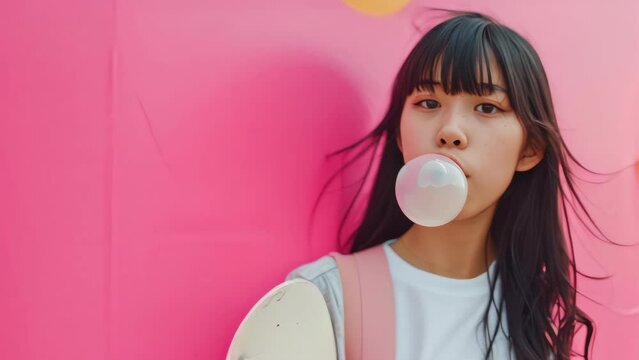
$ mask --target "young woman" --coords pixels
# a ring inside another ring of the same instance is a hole
[[[466,12],[452,12],[455,16],[437,25],[424,35],[407,57],[396,76],[388,110],[380,124],[362,140],[331,155],[347,151],[369,139],[367,148],[377,154],[377,146],[384,140],[383,152],[363,218],[349,239],[351,253],[383,245],[392,277],[396,310],[396,359],[570,359],[577,322],[586,326],[584,356],[587,360],[594,328],[593,321],[576,306],[576,265],[567,252],[560,216],[560,204],[567,224],[565,212],[566,195],[560,183],[560,174],[582,209],[586,211],[574,190],[566,154],[583,168],[567,149],[559,133],[546,74],[538,55],[528,41],[509,28],[482,14]],[[439,227],[425,227],[413,223],[401,212],[395,196],[395,181],[400,168],[409,160],[426,153],[438,153],[457,160],[467,176],[468,196],[462,212],[452,221]],[[340,359],[344,359],[344,321],[340,275],[334,259],[328,255],[294,269],[285,278],[303,277],[315,283],[323,293],[331,314]]]

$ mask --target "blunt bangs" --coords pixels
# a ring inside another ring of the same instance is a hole
[[[493,75],[490,70],[490,52],[494,55],[493,60],[497,61],[496,68],[500,69],[505,84],[507,75],[503,70],[497,53],[490,44],[488,24],[483,20],[471,21],[459,21],[454,21],[434,27],[409,56],[413,59],[407,63],[402,83],[407,85],[403,90],[404,99],[416,90],[422,91],[426,89],[434,93],[434,85],[440,85],[445,93],[455,95],[463,92],[479,96],[483,96],[491,94],[500,87],[493,83]],[[439,83],[434,75],[439,64]],[[507,86],[505,90],[510,99],[510,93]],[[485,65],[487,74],[483,75]]]

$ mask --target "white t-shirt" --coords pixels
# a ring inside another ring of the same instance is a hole
[[[483,360],[489,341],[488,333],[484,338],[484,327],[481,322],[490,297],[490,289],[486,272],[472,279],[454,279],[427,272],[413,266],[401,258],[390,246],[397,239],[389,239],[383,245],[388,260],[395,294],[396,316],[396,360]],[[286,276],[286,280],[301,277],[314,283],[321,291],[326,301],[332,321],[337,347],[338,360],[344,360],[344,325],[341,280],[336,262],[329,254],[316,260],[300,266],[293,270]],[[508,349],[506,309],[504,304],[502,311],[502,327],[498,329],[492,351],[492,359],[500,360],[515,359],[514,351]],[[497,311],[501,295],[501,283],[499,278],[495,287],[494,302],[490,308],[488,327],[491,338],[497,318]],[[494,275],[496,262],[492,261],[488,271],[492,279]]]

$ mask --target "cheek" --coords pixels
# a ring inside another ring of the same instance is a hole
[[[518,123],[502,125],[499,130],[492,132],[492,136],[483,140],[481,146],[481,152],[482,166],[480,171],[475,174],[473,181],[473,189],[476,193],[475,195],[495,202],[503,193],[509,185],[514,175],[519,157],[519,153],[522,141],[523,133],[520,125]]]
[[[474,191],[475,195],[484,198],[490,202],[496,201],[506,190],[512,179],[514,172],[509,166],[500,165],[496,162],[487,167],[476,179]]]
[[[402,150],[404,160],[411,159],[426,152],[429,147],[428,144],[428,140],[425,136],[428,134],[432,134],[435,130],[428,127],[428,123],[405,113],[400,120],[400,127]]]
[[[501,197],[508,187],[512,179],[513,171],[510,166],[506,166],[502,163],[496,160],[491,162],[486,162],[484,167],[480,171],[476,171],[471,177],[468,182],[468,195],[466,204],[464,208],[462,217],[471,216],[484,210],[498,201]]]

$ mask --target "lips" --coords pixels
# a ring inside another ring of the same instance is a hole
[[[451,155],[440,153],[436,153],[443,156],[444,156],[448,158],[457,164],[462,170],[466,176],[466,178],[470,177],[466,172],[466,171],[457,157],[453,155]]]

